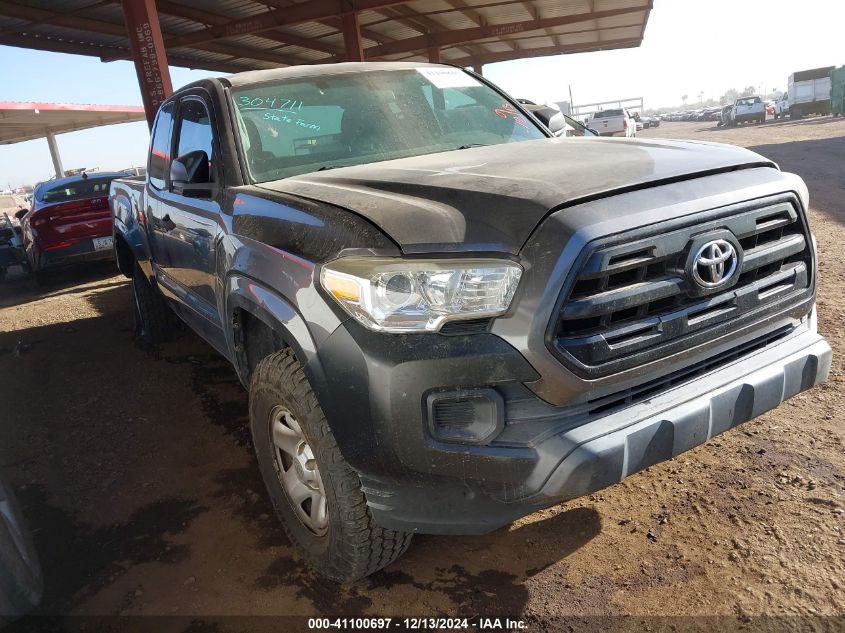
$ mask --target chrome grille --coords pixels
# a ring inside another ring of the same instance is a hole
[[[592,244],[565,291],[555,319],[550,326],[550,349],[579,373],[593,378],[629,368],[692,344],[718,337],[736,328],[806,300],[812,293],[812,254],[809,233],[794,199],[735,208],[727,215],[715,218],[713,213],[682,225],[651,228],[651,233],[639,231]],[[691,249],[709,235],[727,237],[740,248],[741,263],[729,285],[707,291],[696,284],[689,273]]]

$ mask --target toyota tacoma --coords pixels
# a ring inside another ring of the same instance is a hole
[[[402,555],[414,533],[481,535],[535,511],[601,489],[761,414],[826,379],[832,352],[815,327],[816,257],[807,217],[808,191],[802,180],[755,153],[731,146],[663,140],[556,138],[522,106],[484,78],[454,66],[406,63],[363,63],[283,68],[201,80],[179,90],[161,105],[153,127],[146,178],[114,180],[111,189],[115,254],[120,271],[131,279],[137,334],[151,346],[172,334],[174,313],[231,362],[249,394],[249,415],[257,463],[284,528],[301,556],[327,577],[345,581],[371,574]]]

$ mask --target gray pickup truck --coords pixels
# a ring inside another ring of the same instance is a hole
[[[814,242],[807,222],[808,192],[802,180],[755,153],[729,146],[661,140],[556,138],[521,105],[480,76],[451,66],[407,63],[364,63],[284,68],[203,80],[184,87],[162,104],[153,128],[146,181],[114,180],[111,193],[117,263],[132,285],[138,335],[152,345],[172,333],[174,313],[231,362],[249,393],[251,427],[258,464],[283,525],[301,556],[323,574],[342,581],[361,577],[384,567],[406,551],[413,533],[474,534],[489,532],[533,511],[601,489],[771,409],[827,377],[832,351],[816,330]]]

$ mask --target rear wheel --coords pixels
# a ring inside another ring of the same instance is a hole
[[[301,366],[289,348],[265,357],[253,372],[250,389],[250,422],[258,463],[272,502],[288,536],[302,558],[324,576],[343,582],[359,579],[388,565],[404,553],[410,543],[412,534],[381,528],[372,519],[358,476],[343,457]]]
[[[158,290],[148,280],[136,262],[132,279],[131,288],[130,307],[133,329],[136,335],[148,345],[155,345],[169,339],[175,325],[173,314]]]

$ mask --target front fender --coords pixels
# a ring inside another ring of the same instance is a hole
[[[259,320],[278,334],[285,344],[291,347],[302,364],[306,365],[315,356],[317,347],[304,319],[294,306],[271,289],[245,275],[235,273],[228,276],[226,284],[226,315],[230,316],[226,329],[226,334],[230,349],[235,349],[236,344],[231,319],[237,309],[241,309]],[[246,381],[247,367],[238,366],[237,369],[242,381]]]

